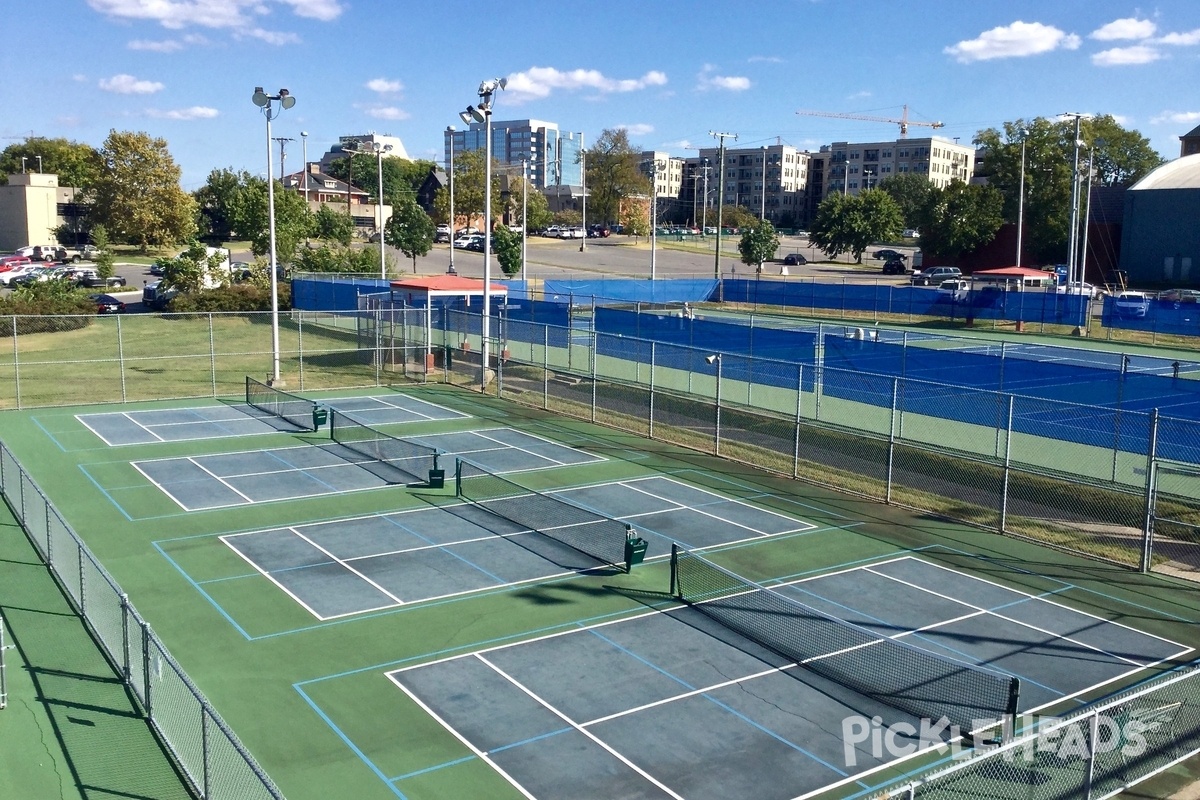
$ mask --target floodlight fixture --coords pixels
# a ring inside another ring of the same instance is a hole
[[[705,357],[705,362],[710,365],[718,362],[722,359],[720,354],[712,354]]]

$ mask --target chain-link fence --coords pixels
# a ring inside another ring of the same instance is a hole
[[[1065,717],[1025,722],[1025,731],[1000,747],[967,750],[949,766],[929,773],[917,780],[879,794],[875,798],[946,800],[969,798],[1025,800],[1032,798],[1065,798],[1088,800],[1110,797],[1200,752],[1200,671],[1193,665]]]
[[[0,491],[43,559],[111,663],[136,698],[151,725],[198,796],[203,800],[283,800],[280,792],[178,664],[111,577],[5,445],[0,442]]]

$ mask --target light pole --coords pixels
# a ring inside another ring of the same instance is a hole
[[[41,155],[34,155],[38,162],[38,172],[39,174],[43,172],[43,160]]]
[[[22,174],[26,174],[26,166],[27,156],[21,156],[21,170]]]
[[[378,180],[378,190],[376,206],[377,217],[376,224],[376,231],[379,238],[380,272],[381,279],[386,280],[387,275],[386,270],[384,234],[383,203],[382,160],[384,154],[393,150],[392,145],[375,142],[366,143],[360,141],[350,153],[355,154],[374,154],[377,158]]]
[[[454,265],[454,240],[456,236],[456,221],[454,207],[454,140],[455,126],[447,126],[446,131],[448,135],[449,149],[448,171],[449,217],[448,221],[450,232],[450,261],[447,273],[452,274],[456,272]]]
[[[703,178],[704,190],[702,208],[702,216],[703,220],[701,226],[702,236],[704,233],[704,229],[707,224],[708,185],[708,177],[710,168],[707,159],[703,159]]]
[[[1076,274],[1077,251],[1076,246],[1078,230],[1078,213],[1080,182],[1079,168],[1080,134],[1081,113],[1067,113],[1062,116],[1074,116],[1074,148],[1072,178],[1071,207],[1070,215],[1068,253],[1068,287],[1073,281],[1078,280]]]
[[[765,205],[767,185],[767,146],[761,147],[762,159],[762,182],[760,202],[760,221],[765,221]]]
[[[307,159],[307,143],[308,131],[301,131],[302,143],[303,177],[303,189],[306,207],[308,206],[309,200],[308,180],[309,170]]]
[[[1017,231],[1016,258],[1015,266],[1021,268],[1022,259],[1023,225],[1025,190],[1026,144],[1028,130],[1022,128],[1021,133],[1022,137],[1021,141],[1020,164],[1018,220]]]
[[[584,147],[584,135],[581,131],[580,136],[580,155],[581,177],[582,207],[582,214],[583,238],[580,245],[580,252],[584,252],[586,248],[586,242],[588,233],[588,229],[586,219],[586,202],[587,198],[586,179],[586,151]]]
[[[870,169],[864,168],[863,171],[863,184],[862,188],[865,190],[871,188],[870,179],[873,173]]]
[[[651,227],[650,238],[651,246],[650,279],[653,282],[656,278],[656,244],[657,222],[657,184],[659,161],[657,159],[647,162],[652,165],[651,211]]]
[[[262,87],[256,87],[251,101],[260,108],[266,119],[266,134],[268,201],[269,243],[269,256],[271,307],[272,349],[273,365],[270,385],[283,385],[280,376],[280,357],[278,303],[275,220],[271,144],[271,121],[283,110],[291,108],[295,103],[295,98],[284,88],[274,95],[265,94]]]
[[[527,157],[522,159],[523,169],[522,225],[522,243],[521,280],[526,282],[527,278],[526,270],[527,258],[528,223],[527,218],[527,208],[529,177],[529,161]]]
[[[507,84],[506,77],[482,81],[477,92],[479,99],[479,106],[469,106],[459,115],[463,122],[469,124],[473,121],[485,125],[485,196],[483,288],[483,296],[481,336],[481,370],[480,387],[482,392],[486,389],[490,347],[490,296],[491,260],[492,130],[491,123],[493,95],[498,90],[503,90]]]
[[[716,369],[716,373],[715,400],[714,404],[715,410],[715,421],[714,454],[719,455],[720,433],[721,394],[722,370],[722,356],[719,352],[705,357],[706,364],[715,365]]]
[[[724,197],[725,148],[724,144],[725,139],[731,137],[736,141],[737,133],[721,133],[710,131],[710,135],[719,140],[719,163],[717,223],[714,269],[714,277],[719,280],[720,274],[721,239],[722,235],[722,214]]]

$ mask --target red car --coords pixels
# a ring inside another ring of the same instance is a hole
[[[10,270],[17,266],[32,263],[30,257],[15,255],[0,256],[0,271],[5,271]]]

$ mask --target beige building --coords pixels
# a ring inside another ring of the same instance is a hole
[[[762,213],[776,225],[787,220],[794,224],[804,216],[804,198],[809,179],[809,154],[788,145],[778,143],[773,145],[741,148],[726,148],[724,156],[724,195],[720,204],[742,206],[755,215]],[[701,149],[698,157],[686,159],[685,200],[697,206],[707,199],[707,208],[714,208],[718,200],[719,186],[720,152],[717,147]],[[704,211],[699,211],[696,216],[700,218]]]
[[[640,169],[647,178],[653,181],[656,197],[679,198],[683,190],[685,159],[673,157],[668,153],[660,151],[642,151],[640,158]]]
[[[884,142],[860,143],[837,142],[821,148],[824,173],[820,182],[823,187],[822,196],[814,198],[817,203],[830,193],[841,192],[853,195],[864,189],[873,188],[886,178],[903,174],[917,174],[925,176],[936,186],[944,187],[956,179],[969,183],[974,171],[975,147],[969,144],[962,145],[937,136],[924,138],[905,138]]]
[[[310,210],[314,213],[323,206],[329,206],[337,212],[350,212],[357,233],[366,236],[375,232],[380,219],[379,214],[382,209],[382,224],[386,225],[392,214],[392,208],[388,203],[380,207],[370,201],[370,193],[349,184],[322,171],[320,162],[309,163],[306,170],[285,176],[282,182],[284,187],[303,195]]]
[[[79,216],[75,197],[77,189],[70,187],[59,187],[57,174],[35,173],[21,173],[8,176],[8,185],[0,185],[0,251],[10,251],[29,245],[57,244],[56,230],[62,226],[77,222]]]

